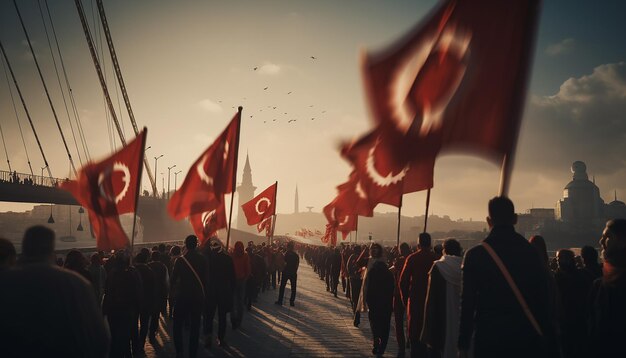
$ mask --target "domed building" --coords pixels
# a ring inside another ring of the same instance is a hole
[[[556,218],[573,227],[588,228],[602,226],[606,220],[605,211],[605,204],[600,195],[599,189],[594,182],[589,180],[585,163],[581,161],[577,161],[572,164],[571,170],[573,174],[573,179],[564,187],[563,198],[558,201],[556,205]]]
[[[626,218],[626,205],[624,202],[617,200],[617,190],[615,192],[614,200],[605,206],[605,212],[607,219]]]

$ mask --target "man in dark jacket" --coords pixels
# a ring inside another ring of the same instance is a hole
[[[138,354],[144,354],[144,347],[150,324],[150,319],[154,311],[156,304],[156,284],[155,275],[151,268],[147,264],[149,253],[148,248],[143,248],[136,257],[135,262],[135,268],[141,277],[143,291],[142,292],[142,299],[140,303],[139,317],[140,327],[138,340],[135,344],[135,352]]]
[[[297,283],[297,272],[299,265],[299,257],[294,251],[294,245],[291,241],[287,243],[287,251],[285,255],[285,266],[283,270],[282,279],[280,283],[280,286],[278,299],[275,303],[279,305],[283,305],[283,300],[285,288],[288,280],[290,281],[291,287],[290,306],[295,306],[296,291]]]
[[[602,256],[604,260],[603,277],[595,281],[592,296],[593,300],[590,315],[590,350],[598,357],[626,357],[626,345],[623,340],[626,335],[626,306],[623,302],[626,302],[626,219],[616,219],[608,221],[600,241],[602,249]]]
[[[210,270],[210,277],[208,294],[204,313],[203,328],[203,332],[205,336],[205,347],[210,348],[212,344],[213,321],[217,310],[218,315],[218,333],[217,338],[219,347],[226,347],[225,335],[227,322],[226,317],[228,312],[232,310],[234,295],[234,290],[236,282],[234,264],[232,259],[224,250],[221,243],[218,238],[211,238],[208,245],[203,250],[204,255],[208,258]]]
[[[186,321],[190,324],[189,343],[189,356],[192,358],[196,357],[198,345],[201,315],[207,293],[207,289],[209,282],[209,266],[206,258],[198,253],[197,248],[198,240],[196,236],[190,235],[185,240],[186,254],[178,258],[174,263],[172,271],[171,284],[172,289],[175,293],[176,297],[173,315],[173,329],[174,341],[177,354],[182,356],[183,350],[183,326]]]
[[[515,232],[514,225],[517,220],[513,203],[507,197],[496,197],[489,201],[489,215],[487,221],[491,229],[489,236],[484,240],[497,254],[507,269],[540,327],[543,337],[534,328],[504,276],[483,245],[478,245],[466,252],[463,264],[461,316],[458,345],[461,356],[467,355],[473,337],[475,357],[534,357],[557,356],[554,341],[555,332],[549,312],[550,302],[548,276],[537,250],[530,245],[522,236]]]
[[[33,226],[25,232],[22,243],[22,253],[19,264],[11,270],[0,271],[0,356],[5,357],[107,357],[109,337],[92,287],[84,278],[75,273],[57,266],[54,262],[54,247],[55,235],[53,231],[43,226]]]
[[[335,248],[331,254],[329,259],[330,263],[330,285],[331,293],[334,294],[334,297],[337,297],[337,293],[339,282],[339,278],[341,271],[342,262],[341,255],[339,248]]]
[[[160,314],[166,315],[167,300],[169,288],[168,285],[168,271],[166,265],[160,261],[161,257],[160,253],[154,250],[151,254],[151,262],[147,264],[152,270],[155,276],[155,291],[156,289],[155,303],[151,318],[149,338],[151,342],[155,341],[159,323]]]
[[[409,332],[408,332],[411,349],[411,357],[426,357],[427,353],[427,348],[420,340],[423,323],[425,301],[427,292],[428,276],[436,257],[431,247],[431,236],[427,233],[420,233],[418,240],[418,250],[406,258],[403,270],[400,276],[400,291],[403,302],[407,308]]]
[[[393,276],[382,256],[383,252],[382,246],[374,242],[371,247],[370,252],[371,256],[368,263],[368,268],[364,284],[364,296],[365,302],[369,311],[368,316],[373,337],[373,348],[372,352],[378,357],[382,357],[386,349],[390,331],[390,322],[393,309],[393,298],[395,285]]]

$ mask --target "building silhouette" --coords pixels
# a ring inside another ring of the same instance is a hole
[[[296,183],[295,195],[294,204],[294,213],[297,214],[299,213],[299,200],[298,187]]]
[[[238,203],[237,229],[248,232],[253,232],[254,227],[248,225],[246,221],[245,215],[241,206],[245,203],[249,201],[254,197],[256,188],[252,182],[252,176],[250,163],[248,154],[246,154],[246,159],[243,171],[243,174],[241,184],[237,187]]]

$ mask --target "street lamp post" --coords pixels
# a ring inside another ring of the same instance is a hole
[[[183,171],[181,170],[178,171],[174,173],[175,177],[175,190],[177,190],[177,175]]]
[[[164,199],[165,195],[164,182],[165,182],[164,179],[164,173],[161,173],[162,177],[162,196]]]
[[[176,166],[177,165],[172,165],[174,166],[168,167],[168,188],[167,197],[169,200],[170,192],[170,177],[171,177],[170,173],[171,169],[175,168]]]
[[[162,153],[160,156],[158,156],[154,157],[155,161],[155,173],[158,173],[157,169],[158,159],[159,159],[164,156],[163,155]],[[155,197],[158,197],[158,190],[155,192],[154,193]]]

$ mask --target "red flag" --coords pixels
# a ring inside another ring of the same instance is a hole
[[[266,189],[261,193],[248,202],[243,204],[242,208],[247,220],[248,225],[254,225],[275,214],[275,207],[277,182]]]
[[[323,211],[327,219],[329,225],[333,227],[336,237],[336,231],[342,232],[343,238],[344,240],[350,232],[356,230],[357,226],[358,215],[351,212],[335,205],[336,198],[334,201],[324,207]],[[328,226],[327,231],[328,233]]]
[[[147,130],[145,129],[131,142],[108,158],[96,163],[89,163],[80,169],[76,180],[61,183],[61,188],[70,192],[81,205],[99,216],[116,216],[120,214],[134,212],[139,188],[139,180],[142,168],[143,152]]]
[[[263,232],[264,229],[266,237],[270,237],[272,229],[273,223],[272,217],[268,217],[268,218],[263,220],[257,225],[257,229],[259,233]]]
[[[398,132],[437,150],[461,149],[478,152],[498,162],[515,148],[516,144],[539,11],[539,0],[449,0],[441,2],[425,20],[384,51],[364,56],[362,63],[363,74],[368,101],[375,119],[384,129]],[[423,156],[423,152],[419,149],[415,154]]]
[[[189,215],[189,220],[197,237],[199,238],[200,246],[204,244],[209,239],[216,234],[217,231],[227,227],[227,223],[225,211],[225,202],[223,198],[215,209],[196,214]]]
[[[331,244],[329,245],[334,246],[336,243],[337,228],[333,225],[331,224],[327,224],[326,226],[326,230],[324,234],[321,238],[322,243],[327,244]]]
[[[188,172],[182,185],[173,195],[168,204],[169,215],[178,220],[193,214],[198,214],[215,209],[225,194],[233,192],[233,179],[236,175],[235,170],[237,157],[238,139],[240,116],[236,114],[227,127],[209,148],[197,159]]]
[[[96,237],[96,246],[98,250],[107,251],[129,248],[130,244],[128,237],[122,227],[118,216],[111,216],[105,217],[97,215],[90,210],[87,210],[94,234]]]
[[[377,204],[382,203],[399,206],[402,194],[424,190],[432,187],[435,156],[435,148],[420,142],[410,142],[403,136],[389,131],[385,132],[377,128],[355,142],[345,145],[342,149],[342,154],[355,168],[355,174],[351,174],[351,180],[343,186],[350,188],[354,184],[353,192],[359,197],[350,199],[359,203],[359,215],[372,216],[371,212]],[[415,155],[416,150],[421,152],[419,158]],[[367,201],[370,205],[365,205],[363,201]]]

